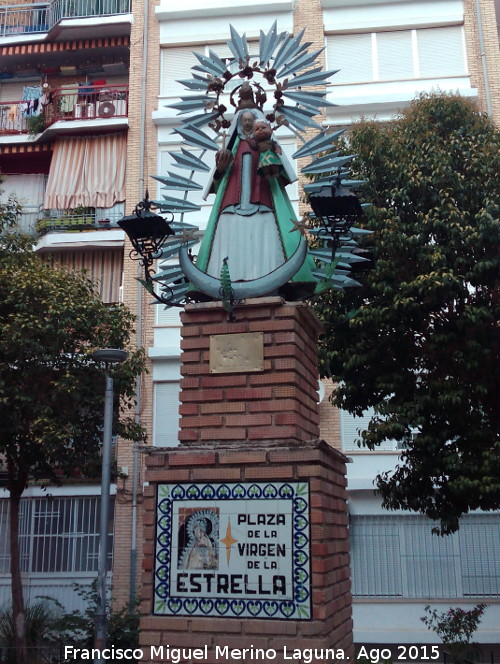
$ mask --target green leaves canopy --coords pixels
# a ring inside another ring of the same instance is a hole
[[[500,132],[467,101],[456,96],[430,95],[419,98],[390,126],[364,120],[352,129],[348,151],[358,153],[353,174],[369,181],[365,196],[374,206],[368,210],[366,227],[376,232],[364,244],[374,249],[375,268],[364,275],[364,288],[324,296],[316,308],[327,327],[322,349],[323,373],[331,373],[340,384],[333,399],[336,405],[358,415],[372,406],[376,413],[361,441],[372,450],[384,440],[409,440],[396,471],[376,478],[386,508],[412,510],[439,520],[441,534],[457,530],[460,516],[472,509],[494,510],[500,508],[499,314],[500,310]]]
[[[0,242],[0,451],[9,474],[8,487],[11,493],[21,494],[30,476],[43,477],[56,482],[61,473],[71,473],[77,467],[88,473],[99,464],[99,459],[105,382],[103,372],[91,359],[92,350],[103,347],[128,348],[133,329],[133,315],[122,305],[107,306],[94,294],[92,281],[81,275],[53,267],[30,250],[27,241],[4,226]],[[114,370],[118,417],[118,401],[125,411],[134,407],[135,378],[144,368],[143,352],[131,352],[128,361]],[[126,413],[114,424],[114,432],[130,439],[143,439],[142,431]]]

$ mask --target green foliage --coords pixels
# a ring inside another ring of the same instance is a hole
[[[95,614],[97,602],[96,581],[92,585],[74,584],[73,588],[85,604],[85,608],[81,610],[76,610],[70,613],[65,613],[61,604],[53,598],[45,597],[43,599],[53,603],[57,608],[57,619],[53,619],[51,636],[53,640],[65,643],[70,643],[77,648],[94,648],[95,632]],[[131,606],[129,602],[118,609],[113,610],[110,602],[106,601],[107,625],[107,639],[109,644],[113,644],[117,648],[137,648],[139,644],[139,615],[137,611],[140,599],[136,598]]]
[[[46,602],[39,602],[26,606],[26,625],[27,645],[30,656],[30,661],[34,663],[41,661],[43,649],[53,642],[58,630],[59,617],[52,606]],[[0,611],[0,647],[7,649],[5,664],[16,664],[15,647],[15,627],[12,607]]]
[[[460,661],[466,656],[471,656],[472,652],[470,648],[471,640],[473,635],[477,630],[482,616],[487,606],[486,604],[478,604],[472,609],[467,611],[463,609],[450,607],[449,611],[438,613],[428,605],[424,609],[427,615],[421,618],[421,619],[430,630],[435,632],[451,653],[454,661]]]
[[[127,348],[133,329],[134,316],[122,305],[107,306],[95,295],[92,282],[82,275],[53,267],[45,262],[17,237],[6,232],[0,237],[0,419],[2,423],[0,434],[0,451],[10,472],[8,489],[24,490],[29,477],[36,475],[56,482],[61,474],[73,472],[77,466],[84,471],[99,452],[103,412],[104,379],[102,369],[93,362],[91,356],[95,349],[105,347]],[[135,378],[144,368],[143,352],[131,351],[127,362],[113,370],[116,399],[116,420],[113,432],[136,441],[143,439],[143,432],[134,422],[131,412],[134,406]],[[118,403],[122,408],[122,416],[118,418]]]
[[[54,598],[41,596],[36,603],[26,606],[26,624],[27,644],[30,663],[48,661],[47,654],[50,650],[57,652],[59,644],[70,644],[76,648],[94,648],[95,613],[97,599],[96,582],[89,586],[74,584],[74,590],[86,604],[84,609],[66,613],[62,604]],[[140,602],[137,598],[131,607],[129,603],[114,611],[107,601],[107,625],[108,643],[118,648],[137,648],[139,644],[139,615],[136,610]],[[15,628],[12,607],[0,611],[0,648],[6,649],[7,657],[4,664],[16,664],[15,645]]]
[[[10,547],[12,601],[16,634],[15,645],[18,664],[27,662],[25,618],[20,567],[18,510],[20,498],[30,479],[59,484],[62,477],[74,475],[76,471],[88,476],[100,475],[100,450],[105,381],[103,369],[92,360],[92,352],[99,348],[127,348],[133,331],[134,316],[122,305],[107,306],[95,295],[92,281],[78,273],[56,268],[33,252],[30,238],[18,233],[10,216],[0,209],[0,459],[7,472],[6,486],[11,500]],[[145,439],[143,430],[134,420],[136,378],[144,369],[144,352],[130,349],[127,361],[113,369],[115,401],[114,432],[121,437],[137,441]]]
[[[35,136],[39,133],[43,132],[47,125],[46,118],[42,113],[36,116],[32,116],[27,119],[27,123],[28,133],[31,136]]]
[[[26,606],[27,641],[29,646],[35,646],[41,643],[51,632],[54,621],[54,616],[47,603],[43,602],[38,602],[34,604]],[[14,637],[15,633],[12,609],[8,608],[0,612],[0,643],[5,646],[10,646],[14,645]]]
[[[0,201],[0,227],[4,235],[10,235],[15,234],[15,227],[18,215],[21,211],[21,205],[11,196],[5,201]],[[0,186],[3,181],[0,173]]]
[[[95,581],[89,586],[76,583],[74,587],[75,592],[80,596],[85,603],[85,608],[82,612],[78,610],[62,615],[58,622],[58,630],[59,636],[63,641],[74,644],[79,648],[93,648],[95,636],[95,613],[97,602],[97,585]],[[108,600],[106,604],[106,618],[108,643],[112,643],[117,648],[137,648],[139,644],[139,615],[136,610],[139,604],[139,600],[137,597],[132,604],[125,604],[119,609],[113,610]]]
[[[494,510],[500,508],[500,425],[498,360],[500,348],[498,320],[500,313],[500,132],[467,101],[456,96],[426,95],[415,101],[390,126],[364,120],[354,126],[345,151],[359,155],[354,163],[353,176],[368,181],[364,199],[372,204],[367,213],[366,227],[376,232],[363,243],[373,249],[375,264],[363,280],[366,286],[343,293],[332,292],[321,297],[316,310],[328,328],[321,351],[323,374],[331,374],[340,383],[333,400],[336,405],[358,416],[372,406],[376,412],[361,440],[371,450],[385,440],[406,441],[413,434],[395,472],[376,478],[385,508],[413,510],[440,521],[440,534],[456,531],[462,515],[473,509]]]

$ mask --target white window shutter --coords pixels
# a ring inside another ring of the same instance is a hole
[[[420,77],[462,76],[466,74],[466,69],[463,38],[463,30],[461,26],[448,26],[446,27],[422,29],[417,31],[418,52]]]
[[[159,304],[156,307],[156,321],[157,325],[173,327],[175,326],[180,327],[180,311],[181,311],[179,307],[171,307],[167,308]],[[166,262],[160,266],[163,270],[170,262]],[[172,261],[172,265],[178,263],[178,261]]]
[[[373,410],[369,409],[362,417],[356,417],[345,411],[341,410],[340,413],[341,431],[342,449],[345,451],[353,451],[366,450],[366,448],[360,447],[355,442],[360,439],[360,435],[359,431],[365,430],[367,427],[371,417],[373,414]]]
[[[361,432],[367,429],[370,419],[374,416],[374,411],[370,408],[361,417],[356,417],[345,411],[340,410],[341,433],[342,447],[343,451],[362,451],[369,452],[368,448],[356,445],[356,441],[361,439]],[[391,451],[395,449],[395,445],[394,441],[385,441],[379,446],[375,448],[375,451]]]
[[[24,88],[26,84],[22,82],[18,83],[5,83],[0,86],[0,102],[10,102],[8,101],[17,102],[22,101]]]
[[[154,421],[153,444],[160,447],[172,447],[178,445],[179,417],[179,384],[176,380],[166,382],[158,382],[154,384]]]
[[[498,597],[500,593],[500,516],[496,515],[475,515],[463,517],[459,533],[445,537],[439,537],[431,533],[434,523],[422,516],[382,516],[350,515],[353,592],[354,596],[400,596],[411,599],[422,599],[462,597]]]
[[[161,96],[174,97],[189,95],[190,91],[176,81],[192,79],[191,67],[199,63],[193,52],[197,48],[189,47],[171,47],[162,49],[161,54],[161,79],[160,92]],[[200,52],[203,52],[203,47],[200,47]]]
[[[406,31],[384,32],[377,34],[377,42],[378,62],[379,80],[396,80],[414,78],[411,31],[405,30]]]
[[[334,75],[331,80],[334,85],[344,83],[365,82],[373,80],[372,56],[372,37],[370,33],[361,33],[363,34],[335,35],[327,37],[327,69],[341,69]]]
[[[401,548],[402,559],[407,585],[406,596],[415,598],[441,597],[457,597],[456,562],[455,558],[454,535],[442,538],[432,533],[432,523],[418,518],[401,518],[400,522]]]

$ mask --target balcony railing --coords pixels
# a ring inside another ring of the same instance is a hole
[[[50,12],[50,3],[38,3],[27,5],[11,5],[0,7],[0,37],[17,34],[46,32],[49,30]]]
[[[0,8],[0,37],[28,33],[43,33],[48,31],[61,20],[71,18],[85,18],[130,13],[132,0],[54,0],[50,3],[46,2],[31,4],[8,5]]]
[[[0,102],[0,134],[8,134],[39,133],[55,122],[61,120],[83,120],[104,119],[118,117],[128,117],[128,85],[104,85],[98,86],[90,84],[82,85],[76,85],[52,90],[45,105],[40,99],[35,109],[34,101],[22,101]]]
[[[61,88],[53,90],[50,98],[52,103],[43,110],[48,125],[57,120],[73,120],[120,117],[127,117],[128,111],[128,85],[104,85],[98,86],[89,84],[77,86]]]
[[[85,208],[87,209],[63,210],[44,210],[35,225],[36,232],[40,237],[51,232],[75,232],[99,229],[106,229],[118,227],[118,222],[124,215],[112,209],[106,210],[101,209],[97,211],[93,208]]]
[[[50,6],[50,19],[52,25],[65,18],[83,18],[128,13],[131,11],[131,0],[53,0]]]
[[[28,124],[28,116],[27,112],[28,106],[28,102],[11,101],[13,102],[0,102],[0,134],[17,134],[26,133],[29,131]]]

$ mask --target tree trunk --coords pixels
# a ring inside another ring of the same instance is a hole
[[[10,561],[12,604],[13,616],[15,632],[15,658],[16,664],[27,664],[27,648],[25,611],[21,575],[19,536],[19,517],[21,493],[11,488],[10,495]]]

